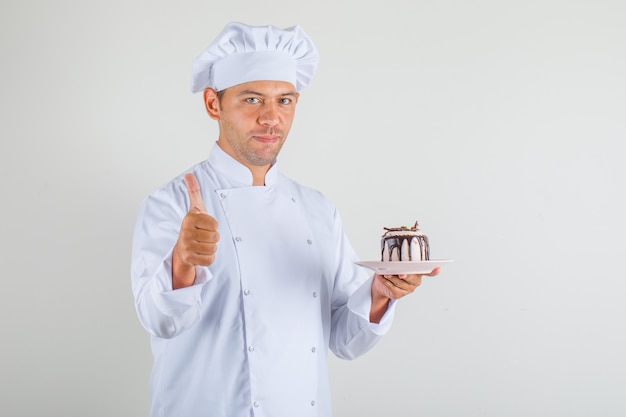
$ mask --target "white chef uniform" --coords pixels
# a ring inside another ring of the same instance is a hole
[[[220,238],[214,264],[208,267],[198,267],[195,285],[172,291],[171,255],[183,218],[189,209],[189,201],[182,175],[152,193],[141,205],[135,230],[132,254],[132,288],[140,321],[151,334],[154,365],[151,380],[151,417],[282,417],[331,416],[331,404],[327,374],[326,355],[329,348],[340,358],[352,359],[368,351],[390,327],[394,309],[393,301],[379,324],[369,323],[372,279],[366,271],[354,265],[357,257],[343,231],[337,210],[318,192],[298,184],[278,171],[276,164],[266,173],[266,186],[253,186],[250,171],[214,144],[208,159],[189,170],[197,177],[208,213],[217,219]]]

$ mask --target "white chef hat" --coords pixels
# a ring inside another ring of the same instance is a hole
[[[272,26],[250,26],[240,23],[234,22],[226,25],[213,42],[193,61],[191,89],[194,94],[210,87],[218,91],[244,82],[266,80],[285,81],[294,85],[297,91],[307,86],[313,77],[319,58],[318,52],[312,41],[299,26],[282,29]]]

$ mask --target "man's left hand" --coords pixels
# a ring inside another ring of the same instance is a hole
[[[390,299],[399,299],[412,292],[421,284],[423,276],[437,276],[441,268],[436,268],[428,274],[387,275],[375,275],[371,290],[372,294],[372,304],[370,312],[370,322],[377,323],[379,322],[387,309],[388,305]]]
[[[378,298],[375,296],[383,296],[390,299],[399,299],[412,292],[421,284],[423,276],[436,276],[439,272],[439,268],[435,268],[430,274],[416,274],[394,275],[382,275],[376,274],[372,288],[372,293],[373,297]]]

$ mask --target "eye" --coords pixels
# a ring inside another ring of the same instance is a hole
[[[261,101],[256,97],[249,97],[245,99],[246,102],[252,104],[257,104]]]
[[[292,99],[290,98],[281,98],[279,101],[280,104],[287,105],[291,103],[292,101]]]

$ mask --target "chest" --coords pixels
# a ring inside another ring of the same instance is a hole
[[[271,291],[280,291],[282,295],[289,294],[293,297],[299,294],[308,296],[319,287],[321,276],[321,260],[320,243],[316,239],[314,220],[307,214],[312,208],[306,206],[287,190],[280,190],[263,187],[247,187],[215,191],[220,207],[220,232],[221,236],[216,257],[238,267],[238,274],[243,286],[253,284],[262,284],[263,292],[271,299]]]

